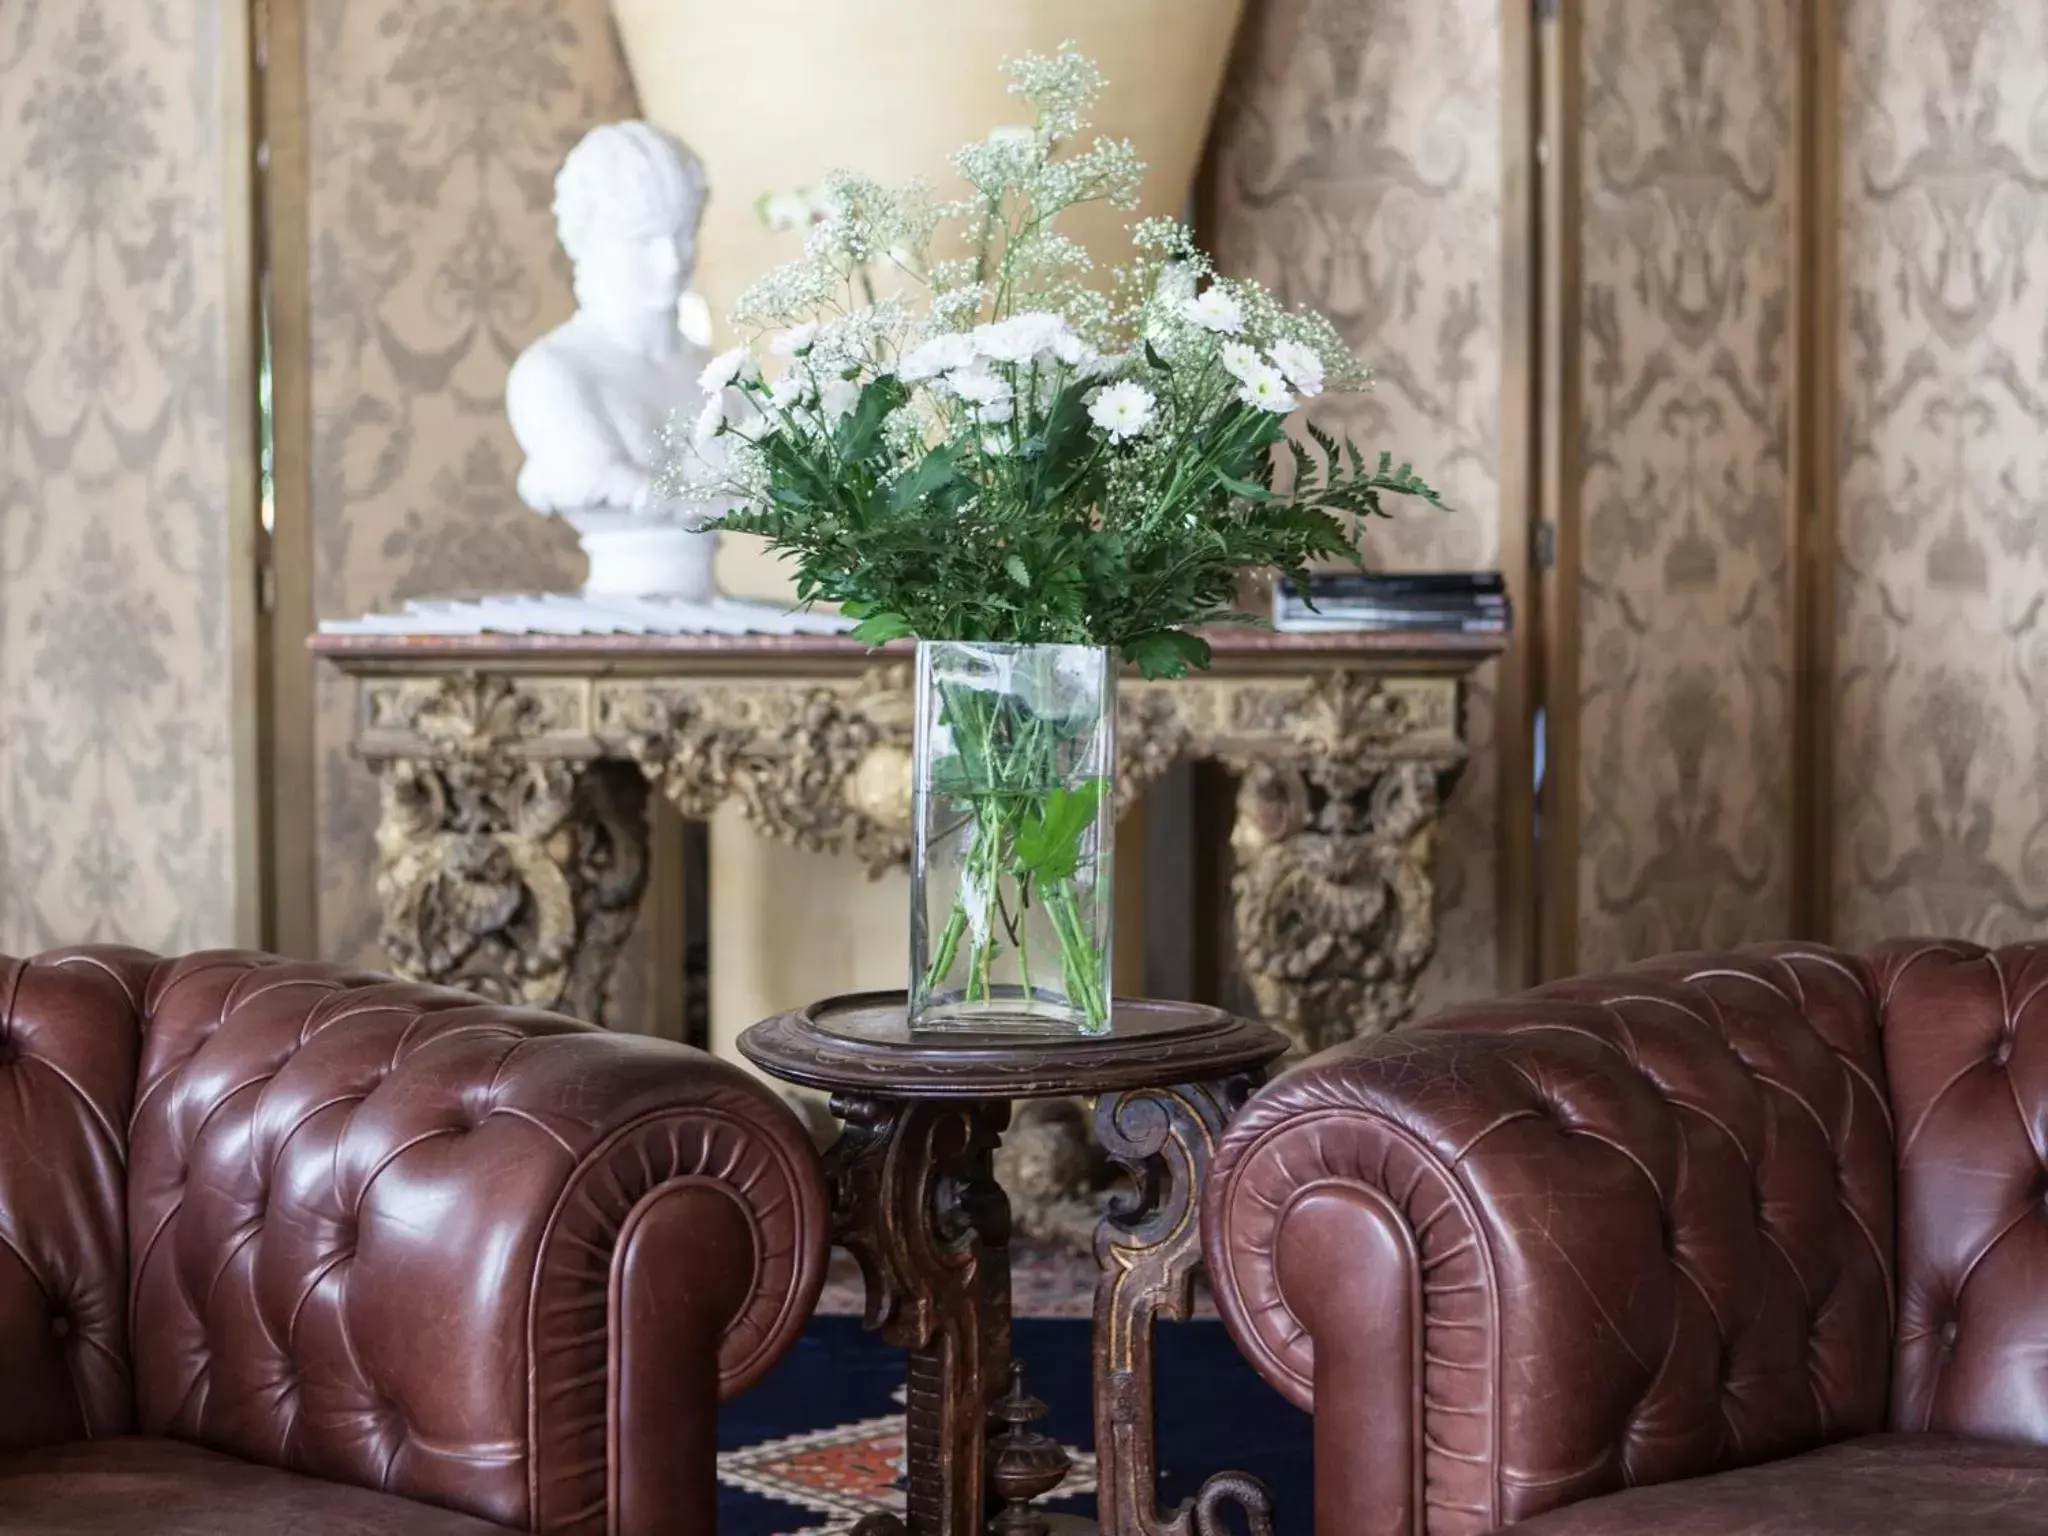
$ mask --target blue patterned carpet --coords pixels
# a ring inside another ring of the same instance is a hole
[[[865,1334],[854,1317],[816,1318],[790,1358],[755,1392],[727,1406],[721,1422],[722,1477],[719,1536],[816,1536],[847,1531],[862,1513],[901,1506],[892,1486],[901,1449],[902,1353]],[[1310,1420],[1275,1394],[1240,1358],[1218,1322],[1200,1320],[1158,1329],[1160,1449],[1166,1503],[1190,1496],[1210,1473],[1230,1467],[1262,1477],[1276,1500],[1279,1536],[1306,1536],[1312,1529]],[[1027,1367],[1027,1387],[1053,1409],[1038,1427],[1083,1455],[1071,1480],[1083,1490],[1048,1509],[1093,1515],[1088,1325],[1081,1320],[1029,1318],[1015,1323],[1015,1352]]]

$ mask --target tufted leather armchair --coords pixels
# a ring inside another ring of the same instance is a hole
[[[1331,1050],[1274,1081],[1226,1132],[1206,1196],[1205,1243],[1220,1310],[1239,1346],[1283,1395],[1314,1412],[1319,1536],[1464,1536],[1505,1527],[1528,1536],[1863,1536],[2048,1532],[2048,944],[1992,952],[1960,943],[1908,943],[1867,960],[1807,946],[1677,958],[1453,1012],[1390,1037]]]
[[[740,1072],[683,1048],[384,978],[230,952],[165,961],[130,949],[86,949],[0,962],[0,1536],[270,1536],[483,1536],[508,1530],[598,1536],[702,1536],[715,1528],[715,1407],[775,1364],[808,1319],[823,1277],[826,1201],[813,1149],[792,1115]]]

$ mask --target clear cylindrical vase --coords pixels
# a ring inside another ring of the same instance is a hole
[[[1099,647],[923,641],[917,652],[910,1021],[913,1031],[959,1030],[1084,1035],[1108,1033],[1110,1026],[1115,768],[1116,665],[1112,652]]]

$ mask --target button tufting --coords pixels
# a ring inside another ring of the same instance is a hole
[[[1959,1331],[1957,1322],[1952,1319],[1944,1324],[1940,1330],[1938,1335],[1941,1346],[1945,1349],[1953,1349],[1957,1340]]]
[[[2006,1065],[2010,1062],[2013,1052],[2013,1042],[2010,1034],[2002,1037],[1992,1056],[1993,1063],[2001,1067]]]
[[[52,1315],[50,1322],[52,1333],[59,1338],[67,1338],[71,1335],[73,1328],[72,1319],[64,1313],[57,1313]]]

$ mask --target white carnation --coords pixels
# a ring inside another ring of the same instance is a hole
[[[1219,358],[1225,371],[1241,382],[1246,382],[1258,371],[1268,366],[1256,348],[1242,342],[1228,340],[1219,349]]]
[[[1179,312],[1188,321],[1204,329],[1220,333],[1235,335],[1243,330],[1244,320],[1242,306],[1236,298],[1221,288],[1211,287],[1195,298],[1182,301]]]
[[[1315,351],[1298,341],[1284,340],[1272,347],[1272,361],[1298,393],[1305,398],[1313,398],[1322,392],[1325,381],[1324,364]]]
[[[996,362],[1017,365],[1029,363],[1039,355],[1052,353],[1061,338],[1071,334],[1064,317],[1050,312],[1034,311],[1017,314],[1000,321],[978,326],[972,334],[975,348],[982,356]]]
[[[947,376],[946,383],[953,393],[966,402],[984,407],[1010,398],[1010,386],[998,376],[979,367],[954,371]]]
[[[1277,368],[1262,365],[1243,380],[1237,397],[1248,405],[1279,414],[1284,414],[1295,409],[1296,399],[1288,392],[1286,379]]]
[[[708,450],[726,424],[723,394],[722,390],[707,399],[694,424],[692,435],[693,444],[700,454]]]
[[[975,357],[975,346],[972,337],[964,333],[950,333],[933,337],[912,348],[901,360],[897,374],[906,382],[919,382],[970,367]]]
[[[822,416],[828,425],[835,424],[851,413],[860,399],[861,387],[855,380],[832,376],[819,386],[819,403]]]
[[[772,340],[770,350],[776,355],[790,357],[801,356],[810,350],[817,339],[820,327],[817,321],[806,321],[781,332]]]
[[[1109,385],[1096,393],[1088,408],[1091,420],[1112,442],[1120,443],[1144,433],[1151,425],[1155,414],[1156,400],[1151,392],[1135,382],[1126,381]]]
[[[706,394],[716,396],[749,372],[750,359],[746,347],[739,346],[717,355],[701,371],[698,380],[699,386]]]
[[[1098,355],[1095,348],[1071,330],[1066,330],[1054,338],[1049,349],[1056,360],[1069,368],[1081,368],[1095,361]]]

